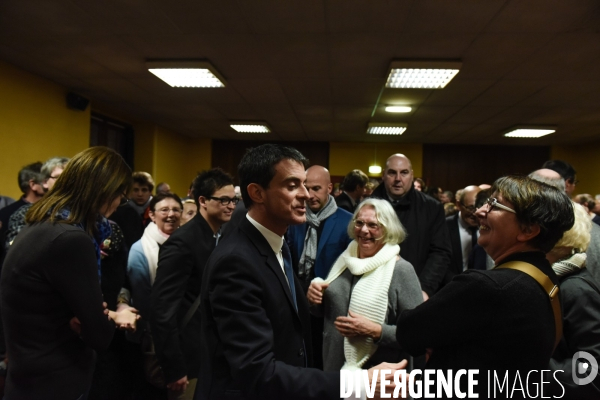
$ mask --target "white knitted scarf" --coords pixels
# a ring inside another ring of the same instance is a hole
[[[154,283],[157,267],[159,251],[160,247],[169,237],[160,232],[157,226],[154,222],[150,222],[146,228],[141,239],[142,248],[148,262],[148,266],[151,286]]]
[[[312,282],[323,283],[331,283],[348,268],[354,276],[362,276],[352,290],[349,307],[349,311],[362,316],[373,322],[383,325],[385,321],[388,305],[388,294],[395,265],[400,249],[398,245],[385,244],[381,250],[372,257],[362,259],[358,257],[358,245],[356,241],[352,241],[348,247],[335,262],[326,280],[315,278]],[[344,350],[346,362],[342,368],[347,370],[360,369],[365,362],[374,354],[378,347],[370,336],[357,336],[352,338],[344,337]]]

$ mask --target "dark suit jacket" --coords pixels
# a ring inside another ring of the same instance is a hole
[[[204,267],[215,246],[215,240],[212,229],[199,212],[193,219],[173,233],[160,249],[157,272],[151,295],[151,330],[159,362],[169,383],[187,375],[189,379],[196,378],[200,367],[200,347],[198,338],[200,334],[200,314],[198,309],[183,331],[179,329],[183,319],[193,303],[199,295]]]
[[[351,199],[346,193],[342,191],[335,199],[337,206],[353,214],[356,208],[356,205],[354,205]]]
[[[322,229],[318,241],[317,253],[315,261],[314,272],[314,277],[326,278],[333,264],[351,241],[347,233],[347,228],[352,218],[352,214],[343,209],[338,208],[335,213],[322,222]],[[308,225],[308,223],[298,225],[290,226],[286,234],[287,240],[291,253],[295,271],[297,272],[297,266],[304,248],[304,244]]]
[[[305,354],[310,354],[310,333],[308,304],[304,295],[300,290],[296,290],[298,313],[294,307],[286,277],[272,249],[264,237],[248,220],[244,219],[225,241],[216,248],[206,266],[202,284],[202,319],[200,340],[203,355],[195,399],[219,399],[223,398],[272,400],[287,399],[330,399],[339,397],[340,378],[339,372],[329,373],[305,367]],[[296,277],[295,284],[298,289],[300,284]]]
[[[459,230],[459,213],[446,218],[446,224],[448,228],[452,252],[450,264],[443,281],[443,285],[449,282],[454,276],[463,272],[462,247]]]

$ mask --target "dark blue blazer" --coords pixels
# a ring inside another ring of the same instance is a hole
[[[344,209],[338,208],[337,211],[323,222],[323,228],[319,237],[317,252],[317,256],[315,262],[315,277],[326,278],[333,264],[351,241],[347,233],[347,229],[353,215]],[[287,242],[291,252],[294,269],[297,272],[298,263],[303,250],[306,233],[308,228],[308,223],[290,226],[286,234]]]

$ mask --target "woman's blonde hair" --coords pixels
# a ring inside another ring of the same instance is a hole
[[[383,235],[383,243],[396,244],[403,242],[406,237],[406,232],[397,215],[389,202],[385,200],[371,198],[367,198],[359,204],[347,229],[348,234],[351,239],[355,239],[356,237],[354,233],[354,224],[358,214],[362,208],[367,207],[374,209],[378,222],[382,225]]]
[[[131,170],[120,155],[107,147],[96,146],[87,149],[74,156],[67,164],[51,190],[39,201],[32,206],[26,216],[26,223],[34,223],[48,220],[52,222],[61,222],[72,224],[82,223],[89,234],[94,234],[96,229],[96,221],[102,208],[129,190],[132,181]],[[70,209],[70,216],[65,220],[59,220],[56,214],[64,209]]]
[[[564,233],[563,237],[559,240],[555,246],[555,248],[561,247],[565,247],[577,249],[580,252],[584,252],[588,247],[590,240],[590,234],[592,226],[591,218],[583,206],[577,203],[573,202],[575,221],[572,228]]]

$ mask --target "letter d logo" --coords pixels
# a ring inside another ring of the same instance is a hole
[[[598,373],[598,364],[595,358],[590,354],[584,351],[580,351],[575,353],[572,359],[572,376],[575,384],[580,385],[586,385],[592,382],[596,377]],[[589,375],[584,378],[580,378],[579,376],[583,375],[589,370]],[[582,358],[586,361],[581,361]]]

